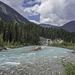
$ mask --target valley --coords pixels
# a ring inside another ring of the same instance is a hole
[[[0,75],[75,75],[75,21],[71,21],[61,26],[57,26],[49,24],[42,23],[38,24],[35,23],[30,21],[23,16],[18,12],[11,7],[4,3],[0,1]],[[33,12],[32,10],[32,14],[34,14],[34,10]],[[36,15],[37,13],[37,12],[35,13]],[[27,3],[30,4],[32,3]],[[24,6],[23,4],[22,6]],[[25,13],[25,10],[24,11]]]

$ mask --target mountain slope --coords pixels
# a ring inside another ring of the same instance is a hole
[[[12,8],[7,5],[4,3],[0,1],[0,19],[1,17],[4,21],[8,22],[12,21],[11,22],[23,24],[25,23],[29,23],[29,21],[25,18]]]
[[[48,24],[39,24],[40,26],[49,28],[53,27],[51,28],[61,28],[70,32],[75,32],[75,21],[70,21],[72,22],[69,22],[64,25],[59,27],[60,26],[56,26]]]
[[[70,32],[75,32],[75,21],[70,21],[72,22],[69,22],[62,26],[60,28],[64,29]]]
[[[48,24],[38,24],[42,27],[45,27],[50,28],[48,27],[52,28],[50,27],[55,28],[60,28],[57,26],[52,25]]]

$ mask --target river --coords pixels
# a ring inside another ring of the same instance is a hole
[[[49,61],[56,60],[54,59],[59,59],[63,57],[66,57],[72,55],[72,52],[71,54],[69,49],[54,47],[45,46],[41,46],[42,48],[42,50],[36,51],[34,51],[32,50],[38,46],[25,46],[27,47],[23,47],[9,50],[5,50],[0,52],[0,70],[8,70],[13,67],[20,66],[22,66],[22,64],[34,64],[38,62],[42,62],[40,63],[47,61],[48,61],[49,64]]]

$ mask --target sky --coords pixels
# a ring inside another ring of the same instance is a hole
[[[71,21],[75,20],[75,0],[0,0],[1,1],[7,4],[11,7],[13,8],[26,18],[31,21],[38,24],[41,23],[49,24],[57,26],[61,26],[70,21]]]

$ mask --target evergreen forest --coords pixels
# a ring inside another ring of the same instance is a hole
[[[57,39],[61,39],[65,41],[66,42],[70,42],[75,43],[75,32],[69,32],[65,30],[61,29],[52,28],[48,28],[42,27],[33,23],[21,24],[16,24],[18,23],[15,24],[11,22],[4,22],[1,18],[0,23],[0,46],[3,46],[1,47],[8,45],[14,45],[12,46],[16,45],[14,46],[19,45],[25,45],[23,46],[28,45],[39,45],[40,43],[39,44],[40,39],[40,35],[41,36],[45,38],[51,39],[52,40]]]

